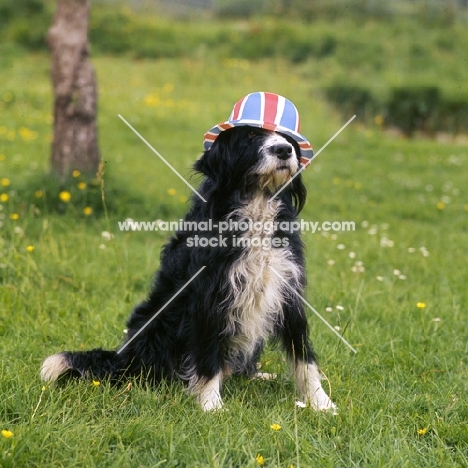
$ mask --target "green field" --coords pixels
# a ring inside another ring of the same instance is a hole
[[[269,90],[289,97],[300,110],[303,132],[317,151],[350,118],[326,102],[323,91],[328,76],[342,76],[340,57],[311,57],[300,63],[278,57],[247,59],[209,54],[158,59],[100,54],[93,58],[99,81],[99,125],[107,215],[102,205],[101,182],[76,174],[62,187],[47,176],[52,123],[48,57],[45,51],[27,52],[13,45],[0,60],[4,66],[0,88],[0,431],[0,466],[81,467],[207,467],[365,467],[468,467],[468,335],[466,254],[468,242],[467,137],[405,139],[359,116],[321,153],[304,175],[309,198],[301,217],[309,221],[355,221],[355,232],[304,233],[308,268],[307,300],[358,350],[356,356],[311,313],[309,319],[313,341],[339,413],[335,416],[295,407],[294,386],[282,353],[270,347],[262,358],[262,369],[278,373],[277,381],[228,380],[224,388],[225,411],[204,415],[180,384],[149,389],[142,381],[118,388],[86,381],[42,386],[38,373],[43,358],[57,351],[119,346],[131,308],[144,298],[159,263],[159,250],[171,234],[164,232],[119,232],[117,222],[129,218],[142,221],[179,219],[186,210],[191,191],[117,118],[120,113],[183,175],[196,185],[199,181],[190,168],[201,152],[204,131],[228,117],[234,102],[250,91]],[[455,89],[457,80],[468,72],[466,59],[456,63],[456,52],[445,57],[452,65],[430,75]],[[392,59],[381,71],[361,69],[364,83],[390,76],[403,81],[412,74],[409,58],[404,73]],[[411,34],[423,44],[425,29],[414,27]],[[68,203],[58,199],[61,190],[72,194]],[[378,43],[386,47],[385,24]]]

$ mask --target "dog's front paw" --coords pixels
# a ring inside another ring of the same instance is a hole
[[[198,400],[201,407],[205,412],[213,411],[217,411],[222,409],[223,404],[220,395],[216,392],[213,391],[208,394],[204,394],[199,396]]]
[[[222,373],[220,372],[212,378],[208,380],[199,379],[195,387],[192,391],[196,396],[197,400],[204,412],[220,410],[222,407],[222,401],[220,393],[222,380]]]
[[[338,414],[337,407],[328,396],[322,388],[319,388],[315,393],[310,399],[310,404],[312,408],[318,411],[322,411],[329,412],[335,415]]]
[[[327,397],[319,400],[315,400],[305,399],[309,404],[310,407],[316,411],[321,411],[330,413],[334,415],[338,415],[338,409],[337,407],[328,396],[324,395]],[[298,408],[306,408],[309,405],[300,400],[299,400],[295,403]]]

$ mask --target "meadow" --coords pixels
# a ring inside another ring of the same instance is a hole
[[[295,388],[282,353],[272,345],[261,359],[262,370],[279,374],[275,381],[229,379],[224,386],[225,411],[204,415],[179,383],[152,388],[137,380],[116,388],[105,382],[81,381],[43,385],[38,374],[43,357],[64,350],[118,347],[131,308],[144,298],[159,262],[159,250],[171,234],[166,232],[119,232],[117,223],[127,218],[144,221],[177,220],[185,213],[191,192],[117,117],[120,113],[194,186],[199,181],[190,168],[202,150],[203,133],[214,124],[227,118],[235,101],[254,90],[271,90],[292,99],[301,114],[302,130],[317,151],[349,118],[326,101],[323,89],[329,75],[343,76],[339,58],[310,57],[301,64],[281,57],[251,58],[210,55],[152,58],[97,54],[93,58],[99,82],[99,132],[104,175],[95,179],[76,172],[64,185],[49,179],[48,174],[52,118],[48,55],[14,48],[1,59],[4,69],[0,91],[0,466],[87,467],[202,467],[468,467],[468,353],[466,248],[468,238],[467,145],[465,136],[407,139],[360,115],[318,157],[304,175],[309,197],[301,217],[310,221],[354,221],[356,231],[304,233],[308,271],[307,300],[358,350],[355,355],[310,312],[310,331],[326,377],[325,387],[339,407],[338,415],[324,414],[296,406]],[[391,63],[381,71],[360,69],[366,80],[411,76],[410,59],[405,74]],[[466,72],[466,62],[447,57],[450,87]],[[424,31],[418,29],[417,40],[422,44]]]

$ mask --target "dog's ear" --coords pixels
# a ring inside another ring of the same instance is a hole
[[[297,214],[301,212],[306,202],[307,190],[305,186],[302,181],[302,175],[300,174],[291,182],[291,193],[294,206]]]
[[[291,193],[292,202],[297,214],[301,212],[306,202],[307,190],[302,180],[302,174],[298,174],[293,180],[291,184],[290,195]],[[298,143],[291,138],[287,136],[284,137],[294,146],[298,160],[300,165],[300,157],[301,151]]]
[[[209,150],[205,151],[201,158],[195,162],[194,169],[212,180],[217,185],[224,184],[228,182],[232,176],[233,167],[232,166],[231,142],[229,132],[222,132]]]
[[[196,161],[194,165],[194,169],[198,172],[213,180],[215,179],[217,173],[219,173],[219,169],[217,159],[215,153],[214,155],[213,148],[209,150],[205,151],[203,155]]]
[[[233,172],[232,163],[232,156],[229,148],[229,140],[222,134],[213,144],[211,148],[205,152],[194,164],[194,169],[205,176],[205,180],[202,186],[204,196],[208,202],[202,206],[206,216],[213,218],[218,217],[218,212],[221,213],[225,210],[224,204],[229,200],[221,194],[225,193],[230,193],[233,182],[232,177]]]

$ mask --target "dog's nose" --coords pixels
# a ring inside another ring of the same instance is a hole
[[[271,149],[272,153],[276,155],[279,159],[284,160],[286,160],[290,158],[292,154],[292,145],[291,145],[287,143],[283,143],[272,146]]]

